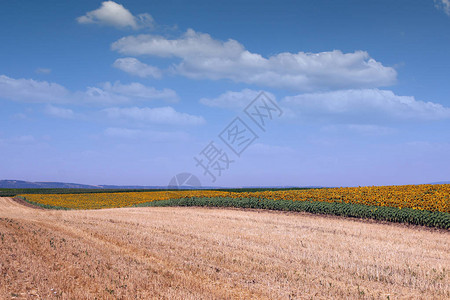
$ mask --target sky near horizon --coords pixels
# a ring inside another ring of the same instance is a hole
[[[291,1],[183,1],[179,0],[125,1],[44,1],[1,1],[0,17],[0,179],[73,182],[88,184],[143,185],[167,185],[174,175],[185,172],[195,174],[204,186],[349,186],[414,184],[450,180],[450,0],[344,1],[321,0]]]

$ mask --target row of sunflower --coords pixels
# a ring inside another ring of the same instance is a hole
[[[250,193],[241,193],[241,197],[255,197],[263,199],[271,199],[276,200],[280,199],[298,201],[311,201],[334,202],[339,202],[381,206],[404,208],[410,208],[420,210],[424,210],[445,212],[450,213],[450,184],[442,185],[413,185],[391,186],[353,187],[298,190],[265,191]]]
[[[176,199],[186,197],[220,197],[228,193],[218,191],[204,190],[182,190],[178,191],[160,191],[138,192],[99,193],[73,194],[36,194],[18,195],[30,202],[46,206],[59,207],[73,209],[88,209],[111,208],[132,206],[138,204],[160,200]]]
[[[43,205],[76,209],[93,209],[131,206],[148,202],[189,197],[218,197],[241,198],[254,198],[276,200],[339,202],[402,208],[409,208],[420,210],[436,211],[450,213],[450,184],[442,185],[414,185],[392,186],[352,187],[297,190],[262,191],[254,192],[234,192],[207,190],[152,191],[146,192],[96,193],[82,194],[39,194],[19,195],[31,202]]]

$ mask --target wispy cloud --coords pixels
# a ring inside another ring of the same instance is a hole
[[[436,8],[437,8],[443,11],[449,16],[450,16],[450,0],[434,0]]]
[[[145,78],[145,77],[162,78],[162,73],[160,69],[156,67],[148,65],[142,62],[135,58],[128,57],[126,58],[120,58],[116,60],[113,64],[114,67],[130,74],[133,75]]]
[[[108,82],[99,87],[90,87],[85,91],[77,94],[87,103],[111,104],[124,103],[130,103],[147,100],[149,101],[154,100],[162,100],[170,102],[177,102],[178,98],[177,94],[174,90],[166,89],[159,90],[153,87],[149,87],[139,83],[123,84],[119,82],[112,83]]]
[[[285,146],[272,145],[261,143],[255,143],[248,148],[248,150],[254,154],[273,155],[288,155],[293,154],[296,152],[293,148]]]
[[[258,91],[249,89],[244,89],[238,92],[232,91],[228,91],[222,94],[215,98],[200,98],[199,102],[207,106],[214,107],[232,109],[240,109],[244,108],[262,92]],[[274,95],[268,92],[264,92],[272,99],[276,99]]]
[[[344,132],[350,132],[358,134],[365,136],[382,136],[392,134],[397,131],[393,128],[384,126],[368,124],[344,124],[342,125],[329,125],[322,128],[322,131],[331,133]]]
[[[31,79],[15,79],[4,75],[0,75],[0,98],[6,99],[19,102],[57,104],[82,104],[113,105],[127,103],[133,103],[139,101],[145,101],[162,100],[170,102],[175,102],[179,100],[177,94],[174,90],[168,89],[164,89],[160,90],[138,83],[123,84],[119,82],[111,83],[109,81],[98,87],[89,87],[84,91],[80,91],[72,92],[58,84],[45,81],[39,81]]]
[[[108,117],[116,119],[125,119],[143,122],[147,122],[151,123],[173,125],[201,125],[205,123],[204,117],[192,115],[185,113],[177,112],[176,110],[169,106],[166,107],[151,108],[147,107],[142,108],[136,107],[122,108],[116,107],[104,109],[103,111]]]
[[[42,103],[61,103],[66,102],[70,96],[70,92],[64,87],[58,84],[44,81],[39,81],[31,79],[15,79],[4,75],[0,75],[0,98],[3,98],[14,101]]]
[[[23,113],[15,113],[17,114],[13,114],[11,117],[16,120],[25,120],[27,119],[27,115]]]
[[[34,71],[38,74],[49,74],[51,73],[51,69],[45,68],[39,68]]]
[[[153,141],[185,141],[189,139],[189,135],[184,132],[176,132],[156,131],[137,129],[110,127],[104,131],[105,136],[116,138],[131,139],[143,139]]]
[[[48,105],[45,109],[44,112],[49,115],[52,116],[59,118],[67,119],[71,119],[75,117],[75,112],[74,114],[73,110],[66,108],[56,107],[52,105]]]
[[[34,136],[30,135],[19,135],[21,136],[16,136],[8,138],[2,139],[0,137],[0,146],[7,145],[18,145],[27,144],[27,145],[31,144],[35,144],[37,141],[37,140]]]

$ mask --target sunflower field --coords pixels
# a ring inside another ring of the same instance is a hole
[[[357,204],[386,207],[409,208],[416,210],[424,210],[450,213],[450,184],[442,185],[414,185],[392,186],[354,187],[292,190],[283,190],[248,192],[233,192],[209,190],[188,190],[111,193],[67,194],[40,194],[20,195],[30,202],[42,205],[72,209],[94,209],[133,206],[138,204],[155,201],[193,197],[208,198],[206,197],[251,198],[274,200],[307,201],[315,201],[332,203],[336,202]]]
[[[448,229],[450,225],[450,183],[440,185],[415,185],[356,187],[300,189],[266,190],[249,192],[245,191],[240,192],[221,190],[172,190],[129,192],[62,194],[24,194],[17,196],[32,204],[51,209],[96,209],[141,206],[202,206],[256,208],[307,212],[391,221],[423,225]]]

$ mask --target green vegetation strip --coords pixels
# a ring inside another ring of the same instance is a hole
[[[135,207],[156,207],[179,206],[218,207],[250,208],[286,211],[307,212],[317,214],[324,214],[356,218],[372,219],[376,220],[411,224],[446,229],[450,228],[450,213],[417,210],[406,208],[401,209],[393,207],[372,206],[357,204],[337,202],[332,203],[315,201],[267,200],[269,199],[247,198],[223,198],[219,197],[211,198],[200,198],[192,197],[178,199],[162,200],[144,203],[135,205]]]

